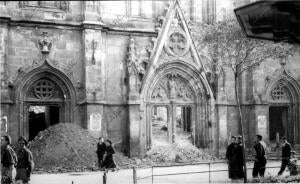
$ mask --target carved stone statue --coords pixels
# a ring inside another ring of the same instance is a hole
[[[176,83],[174,79],[172,79],[168,81],[168,84],[170,92],[170,98],[175,98],[176,96]]]
[[[157,89],[155,89],[151,97],[154,98],[162,98],[166,97],[166,95],[164,91],[160,85]]]
[[[48,34],[47,32],[43,32],[42,36],[43,38],[39,40],[39,44],[40,50],[42,54],[49,54],[50,51],[52,46],[52,40],[49,39]]]

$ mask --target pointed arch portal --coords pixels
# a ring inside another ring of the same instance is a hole
[[[284,74],[281,76],[270,85],[271,86],[268,91],[269,115],[269,138],[271,142],[275,142],[278,137],[286,136],[289,142],[296,144],[300,144],[299,129],[299,108],[300,90],[299,85],[296,80],[287,74]]]
[[[145,115],[146,119],[146,144],[148,149],[156,145],[160,145],[166,143],[182,143],[187,141],[199,147],[204,147],[208,146],[210,137],[209,132],[210,97],[209,92],[204,85],[200,74],[191,66],[180,61],[174,61],[161,66],[153,75],[150,80],[146,84],[144,90],[144,100],[146,107]]]
[[[16,87],[14,91],[14,99],[15,99],[19,116],[18,121],[19,126],[18,134],[26,137],[31,141],[38,133],[38,132],[43,130],[54,124],[64,122],[71,123],[73,120],[73,111],[76,97],[74,88],[71,81],[69,79],[65,74],[53,67],[45,60],[42,65],[18,77],[16,83]]]

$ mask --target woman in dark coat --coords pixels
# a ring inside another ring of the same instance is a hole
[[[98,159],[98,167],[101,168],[102,168],[101,165],[102,167],[103,157],[104,156],[106,149],[106,145],[104,141],[104,139],[105,138],[101,137],[100,136],[99,141],[97,144],[97,151],[96,151]]]
[[[115,154],[115,152],[112,146],[112,142],[110,140],[106,140],[105,145],[106,143],[106,150],[105,154],[103,158],[102,168],[108,169],[112,168],[112,169],[116,168],[116,165],[113,159],[113,154]]]
[[[236,142],[236,136],[232,136],[231,140],[231,144],[227,147],[226,156],[227,161],[228,159],[228,170],[229,178],[232,179],[236,179],[236,151],[238,146]]]
[[[18,151],[17,152],[18,160],[16,168],[17,169],[16,180],[17,181],[21,180],[23,184],[27,184],[29,182],[32,170],[33,170],[34,164],[32,155],[31,151],[27,148],[27,140],[23,137],[19,137],[18,141],[19,147]]]

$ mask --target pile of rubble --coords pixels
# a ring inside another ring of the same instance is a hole
[[[154,147],[150,150],[147,152],[146,157],[150,158],[153,161],[157,163],[191,163],[205,161],[210,161],[218,159],[205,151],[197,148],[194,145],[190,144],[178,144],[174,143],[176,144],[171,144],[162,146],[158,146]]]
[[[93,170],[97,169],[97,162],[96,149],[97,139],[91,135],[90,135],[88,131],[76,125],[68,123],[62,123],[51,126],[46,130],[39,132],[35,139],[29,143],[29,147],[32,152],[35,163],[35,170],[45,172],[59,172],[80,171]]]
[[[90,134],[87,130],[73,124],[65,123],[61,123],[49,127],[49,128],[38,133],[34,140],[29,143],[29,147],[33,154],[35,165],[35,172],[44,172],[53,173],[91,171],[98,170],[97,165],[96,147],[97,139]],[[178,163],[193,163],[203,161],[213,160],[217,159],[204,151],[197,148],[191,144],[171,144],[160,146],[156,146],[154,147],[146,153],[146,157],[142,159],[134,158],[129,158],[118,152],[113,156],[118,167],[124,169],[135,167],[139,168],[148,167],[155,165],[170,165]]]

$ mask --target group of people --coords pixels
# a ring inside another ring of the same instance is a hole
[[[33,157],[31,151],[27,148],[28,144],[27,140],[23,137],[19,137],[18,142],[18,147],[15,152],[13,148],[10,146],[11,142],[11,139],[9,135],[3,135],[1,138],[1,184],[10,184],[16,181],[17,183],[26,184],[28,183],[30,179],[31,173],[34,167]]]
[[[243,162],[243,153],[242,136],[232,136],[230,145],[227,148],[226,154],[226,158],[228,161],[229,178],[233,180],[239,180],[244,177]],[[254,161],[254,166],[252,174],[253,178],[260,176],[260,177],[264,177],[266,166],[267,161],[266,156],[266,152],[267,144],[261,139],[264,138],[260,135],[256,135],[256,139],[254,143],[255,156]],[[280,170],[277,175],[281,175],[288,166],[291,175],[296,175],[298,174],[297,170],[296,159],[294,156],[295,152],[291,150],[291,144],[288,142],[286,137],[282,137],[282,162]]]
[[[111,169],[114,171],[116,167],[116,165],[113,158],[113,154],[115,154],[115,151],[112,145],[112,142],[108,139],[104,141],[104,138],[102,137],[100,137],[97,146],[97,151],[96,151],[98,159],[98,165],[100,169],[100,170]]]

